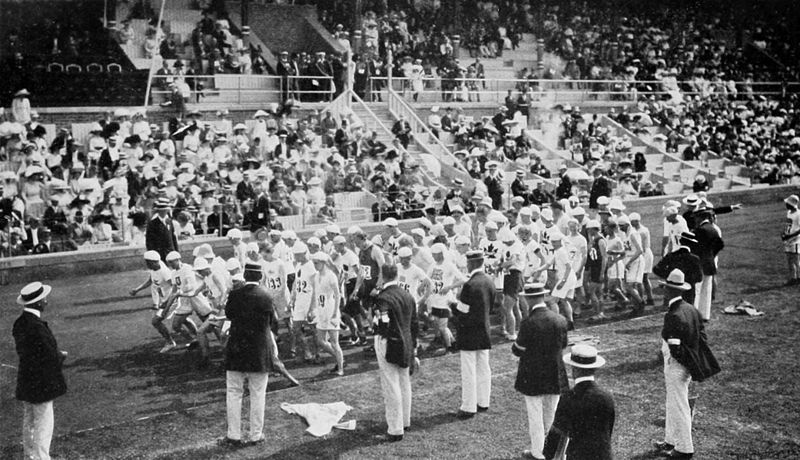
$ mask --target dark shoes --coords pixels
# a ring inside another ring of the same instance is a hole
[[[403,435],[382,434],[382,435],[377,436],[377,439],[381,442],[383,442],[392,443],[401,441],[403,439]]]
[[[687,460],[693,458],[693,453],[685,453],[675,450],[674,445],[664,442],[655,442],[654,446],[659,455],[666,458],[680,460]]]
[[[457,414],[456,415],[457,419],[464,420],[472,418],[477,414],[473,412],[468,412],[460,410],[459,410]]]
[[[674,445],[662,441],[658,441],[653,443],[655,449],[659,452],[666,452],[674,449]]]
[[[477,406],[477,412],[487,412],[489,409],[489,407]]]
[[[246,444],[241,440],[232,439],[227,437],[223,437],[217,441],[217,445],[221,447],[236,449],[245,447]]]
[[[265,444],[265,438],[262,437],[262,438],[256,440],[252,440],[246,443],[245,446],[248,447],[257,446]]]

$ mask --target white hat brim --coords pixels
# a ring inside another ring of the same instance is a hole
[[[40,295],[35,298],[28,300],[23,300],[21,295],[18,296],[16,300],[17,304],[22,306],[29,305],[36,303],[47,297],[50,293],[52,288],[48,285],[43,284],[43,291]]]
[[[573,367],[581,368],[586,369],[592,369],[599,368],[605,365],[605,360],[601,355],[597,355],[594,363],[589,364],[577,363],[571,360],[571,353],[565,353],[562,358],[564,363]]]

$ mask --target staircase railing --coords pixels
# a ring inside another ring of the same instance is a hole
[[[421,120],[414,110],[406,102],[403,98],[390,88],[387,91],[389,109],[393,116],[397,118],[402,114],[410,125],[415,138],[422,149],[434,156],[442,163],[451,166],[457,170],[466,174],[466,170],[460,162],[441,140],[434,136],[427,124]],[[427,141],[417,138],[417,134],[426,134],[428,138]],[[438,146],[439,152],[438,154],[431,148],[431,144]]]
[[[349,93],[352,101],[356,104],[369,115],[369,120],[361,120],[361,121],[369,131],[382,131],[390,136],[394,136],[390,128],[386,126],[370,108],[356,93],[351,90],[347,90],[342,94]],[[423,178],[428,185],[443,186],[439,182],[432,177],[422,161],[418,159]],[[373,125],[377,129],[372,128]],[[372,126],[369,125],[370,122]]]

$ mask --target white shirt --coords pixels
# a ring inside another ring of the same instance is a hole
[[[153,301],[153,305],[158,306],[169,296],[172,286],[172,274],[168,267],[163,263],[165,262],[159,260],[159,270],[150,270],[151,292],[151,296]]]
[[[787,211],[785,233],[789,234],[797,232],[800,230],[800,211]],[[792,245],[797,244],[800,240],[800,235],[799,235],[783,242],[786,245]]]
[[[308,261],[297,268],[297,275],[294,284],[294,289],[296,294],[295,301],[295,306],[304,309],[308,309],[311,303],[313,282],[314,276],[316,273],[316,269],[311,261]]]
[[[26,312],[30,313],[38,317],[39,318],[41,318],[41,311],[31,308],[24,308],[23,311]]]
[[[420,289],[423,283],[427,278],[426,273],[419,267],[411,263],[408,268],[403,267],[402,264],[398,265],[398,285],[410,293],[417,303],[421,297]]]
[[[455,293],[452,289],[443,295],[439,293],[443,287],[452,285],[458,281],[466,281],[464,276],[453,263],[445,261],[441,264],[433,264],[428,271],[427,275],[430,279],[432,284],[432,293],[428,300],[428,305],[432,308],[449,309],[449,303],[456,301]]]
[[[595,381],[595,376],[585,376],[583,377],[579,377],[574,380],[574,384],[576,385],[579,383],[586,381]]]
[[[685,220],[682,216],[678,215],[675,224],[671,223],[665,219],[664,224],[664,236],[668,238],[667,244],[665,248],[665,254],[673,252],[680,246],[680,238],[682,233],[690,231]]]

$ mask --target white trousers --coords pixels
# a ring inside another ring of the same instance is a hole
[[[531,452],[535,458],[544,458],[543,452],[546,436],[552,425],[560,397],[560,395],[549,395],[525,396],[526,405],[531,443]]]
[[[488,408],[490,404],[491,384],[491,371],[489,363],[489,349],[484,350],[466,351],[460,351],[461,380],[462,386],[462,401],[460,409],[461,411],[473,413],[477,412],[477,406]]]
[[[404,435],[404,427],[410,426],[411,410],[411,388],[409,368],[402,368],[394,364],[387,362],[385,358],[386,354],[387,340],[376,334],[375,339],[375,346],[385,407],[385,416],[388,427],[387,434],[392,435]]]
[[[689,403],[689,385],[692,377],[687,369],[670,356],[669,346],[663,341],[662,350],[664,357],[664,371],[666,390],[666,401],[665,442],[674,445],[676,450],[682,453],[694,453],[692,437],[692,424],[691,411]]]
[[[263,427],[265,411],[265,399],[268,380],[268,373],[241,372],[235,371],[226,371],[227,391],[226,402],[227,410],[227,438],[235,440],[242,440],[241,429],[241,413],[245,379],[247,380],[250,394],[250,440],[255,441],[263,438]]]
[[[706,320],[710,319],[712,294],[713,280],[713,276],[708,276],[704,275],[702,281],[695,285],[696,294],[695,301],[695,307],[700,313],[702,319]]]
[[[23,440],[24,458],[27,460],[50,460],[49,452],[54,426],[53,400],[44,403],[34,404],[23,401]]]

